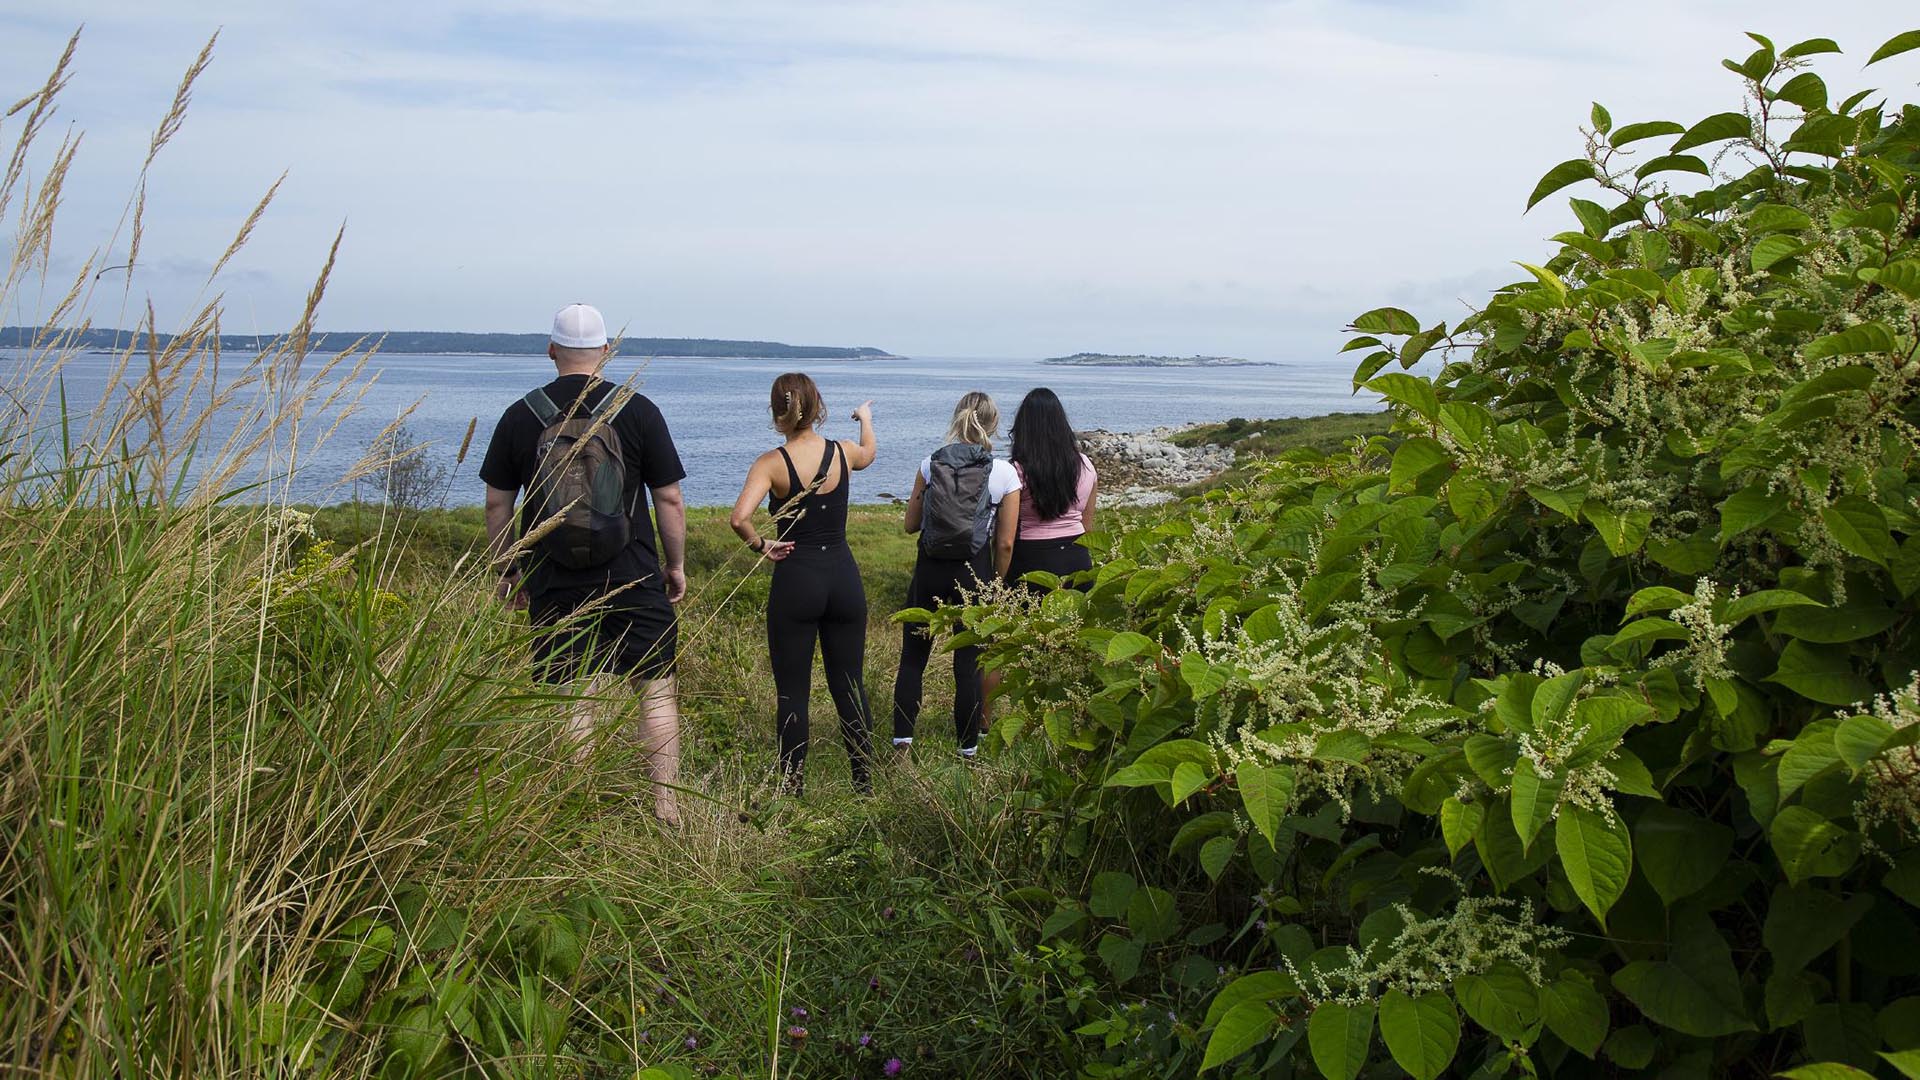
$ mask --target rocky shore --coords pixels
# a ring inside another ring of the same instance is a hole
[[[1175,500],[1175,489],[1203,482],[1232,466],[1236,457],[1231,449],[1222,446],[1178,447],[1168,439],[1186,428],[1164,427],[1136,433],[1114,432],[1098,429],[1079,432],[1080,445],[1100,473],[1100,506],[1151,506]]]

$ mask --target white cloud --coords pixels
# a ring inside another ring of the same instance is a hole
[[[102,242],[175,76],[216,23],[223,38],[185,131],[155,174],[148,250],[183,266],[217,256],[260,192],[285,168],[289,184],[225,287],[237,313],[274,327],[292,318],[339,222],[349,225],[324,322],[342,328],[536,329],[558,298],[593,297],[640,332],[876,345],[925,354],[1036,354],[1092,347],[1304,357],[1329,353],[1347,315],[1395,299],[1447,318],[1563,225],[1560,209],[1519,210],[1539,173],[1577,151],[1589,99],[1601,98],[1620,120],[1695,117],[1737,105],[1737,86],[1716,60],[1746,51],[1742,30],[1838,37],[1854,56],[1826,67],[1835,84],[1863,83],[1857,57],[1911,22],[1905,4],[1877,3],[1810,13],[1782,2],[1578,5],[1462,0],[1452,3],[620,3],[350,4],[304,9],[228,2],[92,4],[66,117],[90,131],[62,239],[77,248]],[[75,14],[62,2],[0,17],[0,71],[43,70]],[[167,309],[183,307],[198,283],[155,262],[137,283]]]

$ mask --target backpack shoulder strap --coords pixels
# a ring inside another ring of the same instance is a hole
[[[604,417],[611,421],[613,415],[617,415],[619,409],[614,407],[616,401],[620,395],[620,387],[614,386],[605,393],[595,405],[584,411],[587,416],[597,419]]]
[[[533,413],[537,421],[543,428],[551,426],[560,414],[560,410],[542,388],[536,388],[523,397],[523,401]]]

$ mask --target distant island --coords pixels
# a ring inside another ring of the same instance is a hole
[[[1042,362],[1047,364],[1071,366],[1132,367],[1208,367],[1277,366],[1277,364],[1230,357],[1196,355],[1188,357],[1154,356],[1135,354],[1127,355],[1083,352],[1065,356],[1046,358]]]
[[[546,334],[474,333],[428,331],[347,332],[331,331],[313,334],[310,347],[316,351],[342,351],[358,341],[378,342],[382,352],[408,354],[487,355],[545,355],[548,342]],[[618,344],[622,355],[716,358],[830,360],[863,360],[891,358],[892,354],[873,347],[799,346],[776,342],[709,339],[624,337]],[[65,347],[95,350],[123,350],[137,333],[129,330],[44,328]],[[220,340],[221,349],[247,351],[275,346],[281,335],[222,334]],[[27,348],[44,333],[41,327],[0,326],[0,348]],[[159,334],[159,347],[165,348],[173,335]]]

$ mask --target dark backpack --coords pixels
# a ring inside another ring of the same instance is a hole
[[[952,443],[932,453],[923,499],[920,551],[931,557],[949,559],[969,559],[987,546],[994,508],[989,499],[988,483],[993,462],[990,451],[971,443]]]
[[[523,399],[543,428],[536,443],[534,476],[527,489],[533,527],[558,514],[562,520],[535,543],[535,548],[560,565],[572,569],[586,569],[611,561],[630,541],[630,529],[625,496],[625,470],[621,442],[606,412],[619,393],[611,390],[592,408],[572,410],[564,414],[542,389],[535,389]]]

